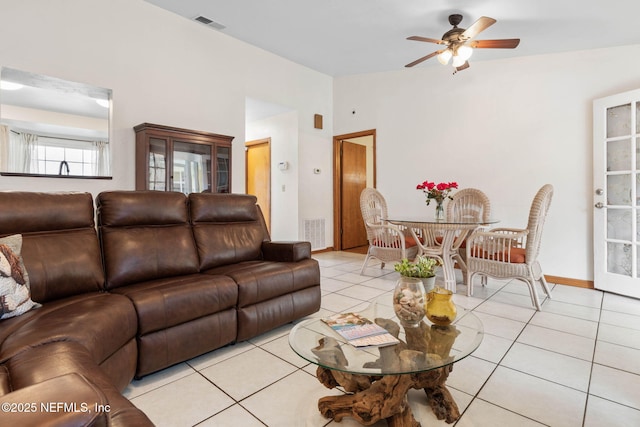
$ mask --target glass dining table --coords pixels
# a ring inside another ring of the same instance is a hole
[[[465,218],[453,221],[445,219],[429,219],[422,217],[393,217],[385,219],[390,223],[402,226],[410,230],[419,248],[418,254],[438,259],[442,263],[445,286],[449,291],[456,292],[456,285],[455,264],[458,264],[463,273],[463,277],[466,277],[466,265],[463,258],[460,254],[460,250],[464,250],[464,242],[469,234],[480,227],[492,225],[500,221],[496,219],[485,220],[481,219]]]

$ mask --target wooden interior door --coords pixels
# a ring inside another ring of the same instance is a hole
[[[245,143],[246,149],[246,193],[255,195],[257,198],[257,202],[261,209],[268,229],[270,232],[270,223],[271,205],[270,201],[271,177],[271,173],[270,138],[266,139],[251,141]]]
[[[368,243],[365,229],[360,207],[360,195],[362,191],[366,186],[366,146],[342,140],[341,159],[342,170],[341,179],[341,199],[342,215],[341,238],[341,249],[348,249],[367,245]]]

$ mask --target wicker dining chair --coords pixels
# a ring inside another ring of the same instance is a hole
[[[473,279],[476,274],[480,274],[499,279],[515,279],[525,282],[528,286],[532,302],[537,310],[541,310],[536,284],[540,283],[546,295],[551,299],[551,293],[542,271],[538,258],[543,228],[553,194],[553,186],[547,183],[538,191],[533,200],[530,210],[527,229],[503,228],[498,228],[487,231],[477,231],[468,236],[466,249],[467,265],[467,295],[471,297],[473,290]]]
[[[405,258],[412,260],[416,257],[418,250],[415,240],[411,235],[410,231],[399,226],[387,222],[388,214],[387,204],[381,193],[375,189],[371,188],[366,188],[361,192],[360,199],[360,207],[366,230],[369,247],[360,274],[363,274],[365,268],[371,258],[375,258],[381,261],[381,268],[384,268],[385,262],[400,261]]]
[[[448,221],[462,221],[466,219],[475,220],[481,220],[488,221],[491,213],[491,207],[489,198],[481,190],[473,188],[464,188],[453,194],[452,199],[447,205],[446,210],[446,217]]]
[[[475,188],[465,188],[458,191],[453,195],[446,208],[446,217],[448,221],[462,221],[466,220],[483,221],[489,221],[491,214],[491,206],[490,201],[486,194],[480,190]],[[466,241],[461,243],[456,255],[455,259],[463,274],[463,280],[466,284]],[[486,284],[486,276],[483,276],[483,284]]]

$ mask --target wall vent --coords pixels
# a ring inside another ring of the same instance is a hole
[[[311,243],[312,250],[324,249],[327,247],[325,241],[325,219],[306,219],[303,221],[304,231],[304,240]]]
[[[214,28],[218,30],[222,30],[226,28],[226,26],[201,15],[194,18],[193,17],[194,20],[206,25]]]

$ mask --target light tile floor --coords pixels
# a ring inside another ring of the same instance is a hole
[[[610,293],[552,284],[552,300],[545,299],[540,313],[532,308],[526,285],[518,282],[490,280],[486,288],[476,284],[473,297],[466,297],[466,287],[460,284],[454,299],[458,305],[474,311],[482,320],[485,330],[484,342],[471,356],[455,364],[447,383],[462,413],[455,427],[496,426],[582,426],[587,427],[640,426],[640,301]],[[315,367],[293,353],[288,344],[288,333],[293,325],[287,325],[248,341],[222,348],[133,382],[123,393],[158,426],[268,426],[272,427],[307,426],[357,426],[350,418],[337,423],[324,419],[317,410],[317,399],[341,391],[325,389],[315,378]],[[322,309],[312,317],[364,308],[369,301],[392,291],[398,276],[389,265],[382,270],[379,265],[367,269],[364,276],[358,275],[364,256],[345,252],[328,252],[314,255],[321,265]],[[446,426],[446,422],[437,420],[425,402],[423,392],[413,389],[409,395],[411,408],[422,426]]]

